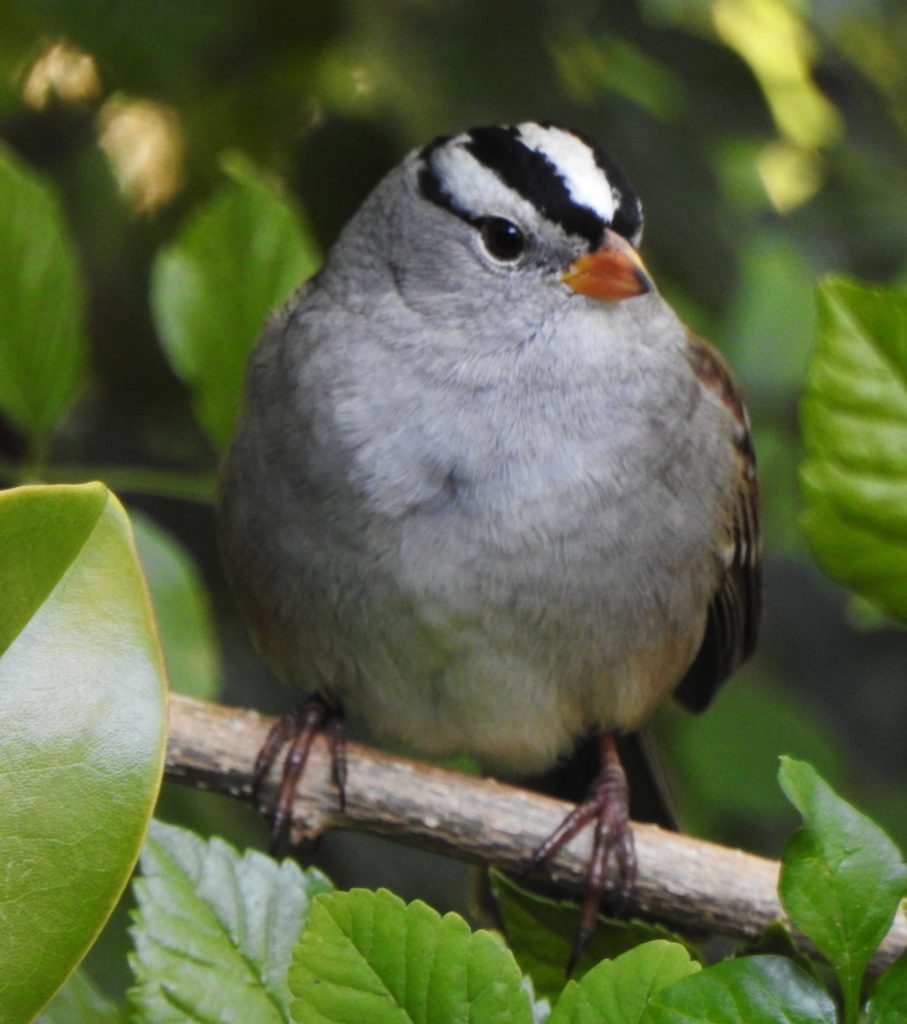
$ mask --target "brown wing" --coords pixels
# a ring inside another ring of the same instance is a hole
[[[692,369],[703,385],[712,391],[729,410],[736,424],[733,442],[739,465],[736,496],[728,521],[728,541],[731,551],[728,567],[717,591],[710,602],[704,638],[695,659],[674,692],[674,696],[691,711],[699,711],[707,707],[717,689],[752,652],[755,647],[761,610],[761,535],[759,519],[759,499],[755,457],[750,434],[749,420],[741,394],[728,368],[707,343],[690,332],[687,355]]]

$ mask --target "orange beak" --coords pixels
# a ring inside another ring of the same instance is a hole
[[[636,249],[624,237],[607,228],[602,243],[599,248],[578,258],[563,275],[562,280],[578,293],[594,298],[613,301],[640,295],[654,290],[654,285]]]

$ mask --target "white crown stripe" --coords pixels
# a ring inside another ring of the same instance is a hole
[[[476,217],[491,215],[504,217],[524,226],[532,225],[540,214],[536,207],[507,185],[490,169],[465,148],[470,138],[464,133],[437,150],[433,158],[434,166],[443,183],[444,189],[459,209],[468,216]]]
[[[517,126],[521,140],[531,149],[544,155],[554,166],[562,178],[573,202],[591,209],[607,223],[611,222],[620,197],[611,186],[603,169],[599,166],[591,149],[583,140],[570,132],[555,126],[546,127],[534,122],[524,122]]]

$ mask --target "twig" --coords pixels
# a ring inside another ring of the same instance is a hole
[[[347,811],[340,813],[326,743],[316,742],[294,807],[293,838],[314,837],[332,828],[348,828],[388,835],[400,841],[467,860],[487,863],[517,874],[523,873],[532,850],[553,830],[570,805],[513,786],[448,771],[356,744],[348,745]],[[712,932],[743,940],[756,939],[771,922],[786,919],[777,896],[778,862],[643,824],[634,825],[639,872],[628,910],[694,931]],[[192,786],[250,799],[251,772],[255,757],[273,720],[253,712],[209,704],[174,695],[170,705],[170,734],[166,768],[169,777]],[[582,833],[548,865],[547,876],[565,890],[582,891],[589,836]],[[907,924],[901,912],[869,968],[880,972],[907,947]],[[277,770],[262,789],[265,801],[274,795]],[[808,941],[795,935],[797,943],[810,952]]]

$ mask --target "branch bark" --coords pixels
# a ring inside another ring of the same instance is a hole
[[[290,836],[297,842],[336,827],[372,832],[459,858],[486,863],[518,875],[523,873],[532,852],[570,810],[569,804],[488,779],[479,779],[388,754],[355,743],[348,746],[347,810],[340,812],[326,743],[316,741],[294,807]],[[777,896],[778,862],[644,824],[634,824],[639,873],[629,910],[690,930],[719,933],[736,939],[756,939],[773,920],[787,921]],[[251,800],[252,766],[273,720],[258,713],[210,704],[175,695],[170,698],[170,731],[166,768],[169,778],[197,787]],[[590,839],[584,831],[555,857],[544,872],[559,888],[581,892]],[[880,972],[907,947],[907,924],[902,910],[869,968]],[[274,798],[277,782],[276,769],[263,785],[262,799]],[[798,945],[814,954],[807,940],[794,933]]]

